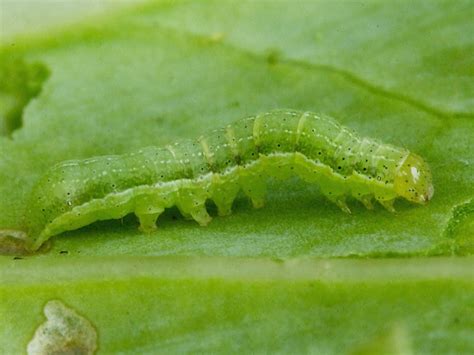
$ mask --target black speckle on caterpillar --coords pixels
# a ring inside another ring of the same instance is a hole
[[[383,144],[369,138],[363,138],[331,118],[313,113],[288,110],[278,110],[242,119],[221,129],[215,130],[195,141],[183,140],[165,147],[147,147],[136,152],[118,156],[100,156],[89,159],[63,162],[51,168],[34,187],[25,215],[30,249],[36,250],[52,236],[87,225],[95,221],[120,218],[130,213],[137,214],[142,232],[156,230],[156,220],[165,209],[176,205],[185,217],[195,219],[202,227],[212,221],[205,207],[206,200],[213,199],[220,215],[229,215],[234,200],[241,189],[256,207],[263,207],[266,190],[265,177],[270,176],[285,179],[295,174],[308,182],[318,184],[323,194],[345,212],[350,213],[345,197],[352,196],[370,210],[374,200],[390,211],[394,211],[393,202],[398,196],[415,203],[424,204],[432,198],[434,191],[429,168],[422,158],[405,149]]]

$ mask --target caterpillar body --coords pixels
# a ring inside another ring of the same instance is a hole
[[[219,215],[229,215],[234,200],[241,189],[248,196],[255,207],[263,206],[266,187],[265,178],[271,176],[284,179],[294,174],[311,183],[317,183],[325,196],[346,212],[350,212],[345,199],[350,195],[370,209],[374,199],[390,211],[394,211],[393,202],[398,196],[423,205],[431,199],[434,190],[428,165],[418,156],[405,149],[383,144],[368,138],[363,138],[331,118],[313,113],[288,110],[278,110],[245,118],[193,141],[185,140],[163,147],[148,147],[134,153],[96,157],[83,160],[66,161],[51,168],[33,188],[25,215],[30,249],[35,250],[52,236],[87,225],[98,220],[117,219],[134,212],[139,220],[141,230],[148,232],[156,228],[156,220],[165,209],[176,205],[184,216],[194,219],[201,225],[206,225],[212,220],[206,209],[206,200],[211,199],[217,205]]]

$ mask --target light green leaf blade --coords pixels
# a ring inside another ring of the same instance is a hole
[[[59,299],[89,321],[97,330],[100,353],[181,353],[185,352],[230,353],[349,353],[375,348],[380,353],[395,353],[399,346],[410,353],[445,353],[468,354],[473,348],[474,302],[472,296],[474,289],[473,259],[451,258],[396,260],[297,260],[278,262],[262,258],[254,259],[191,257],[137,257],[67,258],[1,261],[3,276],[0,310],[6,323],[16,327],[1,327],[0,344],[11,353],[21,353],[36,329],[46,319],[42,313],[47,300]],[[380,339],[389,336],[389,350]]]

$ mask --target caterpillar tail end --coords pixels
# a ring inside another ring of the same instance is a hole
[[[43,243],[42,241],[36,241],[29,238],[26,232],[21,230],[9,229],[0,229],[0,255],[26,255],[31,254],[39,249]]]

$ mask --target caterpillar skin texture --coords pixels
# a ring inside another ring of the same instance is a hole
[[[164,209],[176,205],[184,216],[194,219],[203,227],[212,221],[205,208],[206,200],[213,199],[220,215],[227,215],[240,189],[249,197],[255,207],[263,207],[267,176],[285,179],[295,174],[308,182],[318,184],[323,194],[346,212],[350,212],[345,199],[350,195],[371,209],[373,198],[390,211],[394,211],[393,202],[398,196],[423,205],[431,198],[434,192],[430,171],[423,159],[405,149],[383,144],[371,139],[362,137],[337,123],[334,119],[309,112],[278,110],[243,119],[193,141],[183,140],[165,147],[148,147],[133,153],[117,156],[100,156],[85,160],[67,161],[54,166],[42,177],[33,190],[26,215],[27,233],[31,249],[36,250],[49,238],[62,232],[79,228],[99,220],[117,219],[134,212],[140,221],[140,229],[147,232],[155,229],[157,219]]]

